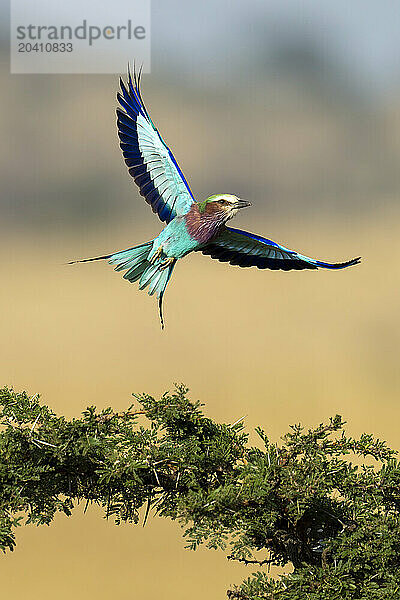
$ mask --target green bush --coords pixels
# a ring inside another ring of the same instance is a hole
[[[263,448],[250,447],[242,423],[218,424],[203,416],[200,404],[188,400],[186,387],[178,386],[173,393],[167,393],[158,401],[147,395],[136,397],[141,407],[132,406],[124,413],[114,413],[111,408],[99,412],[93,407],[88,408],[80,419],[67,420],[56,415],[36,397],[3,388],[0,395],[0,548],[14,550],[14,528],[22,523],[49,524],[58,510],[69,516],[78,502],[95,503],[103,507],[106,518],[137,523],[141,514],[145,522],[151,509],[159,515],[180,521],[188,547],[194,550],[200,544],[226,552],[229,559],[244,562],[257,571],[238,587],[227,592],[228,598],[242,600],[271,599],[284,600],[400,599],[400,468],[393,451],[385,443],[365,434],[356,440],[344,434],[342,417],[337,416],[328,423],[306,431],[299,426],[292,427],[280,445],[271,443],[263,430],[257,429]],[[268,575],[269,565],[293,565],[293,572],[274,579]],[[142,426],[143,414],[149,420],[149,427]]]

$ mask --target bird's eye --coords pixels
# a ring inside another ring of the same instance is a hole
[[[219,203],[222,205],[226,205],[229,203],[224,199],[220,199]]]

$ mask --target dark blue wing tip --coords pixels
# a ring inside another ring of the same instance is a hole
[[[117,100],[118,102],[128,114],[133,110],[134,114],[141,114],[146,118],[150,120],[140,92],[140,81],[142,73],[143,65],[142,65],[137,73],[136,68],[134,65],[133,79],[130,66],[128,62],[127,75],[127,81],[125,82],[121,76],[119,80],[120,89],[117,93]]]
[[[355,265],[361,263],[361,257],[356,257],[358,258],[351,259],[351,260],[340,263],[327,263],[320,261],[316,261],[316,265],[320,267],[328,268],[333,269],[340,269]]]

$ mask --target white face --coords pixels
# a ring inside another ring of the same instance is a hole
[[[226,221],[232,218],[241,209],[251,205],[250,202],[243,200],[232,194],[215,194],[215,195],[208,197],[205,201],[200,203],[200,211],[206,210],[206,207],[215,203],[217,211],[215,214],[218,214],[220,221],[222,215],[222,221]]]
[[[239,209],[236,204],[241,200],[237,196],[230,194],[219,194],[215,196],[214,201],[218,202],[223,205],[223,206],[226,211],[227,215],[227,219],[230,219],[238,213]]]

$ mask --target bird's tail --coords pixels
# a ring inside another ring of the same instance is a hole
[[[158,298],[160,320],[162,328],[164,328],[164,324],[162,308],[163,297],[174,267],[176,261],[164,268],[163,262],[163,258],[157,258],[154,262],[150,262],[149,257],[153,245],[153,241],[151,241],[132,248],[111,254],[77,261],[73,261],[69,264],[99,260],[108,260],[109,264],[115,265],[115,271],[126,271],[123,277],[131,283],[139,281],[139,289],[144,290],[148,285],[148,295],[156,294]]]

